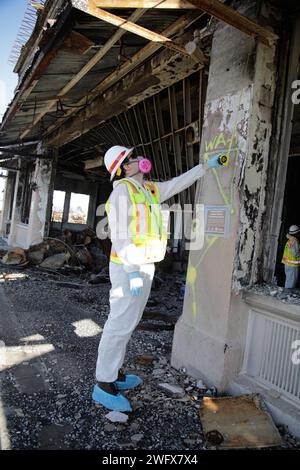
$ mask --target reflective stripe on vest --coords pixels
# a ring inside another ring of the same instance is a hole
[[[286,243],[283,256],[282,263],[287,265],[290,266],[300,266],[300,255],[298,242],[296,240],[292,241],[290,240]],[[292,254],[292,248],[295,243],[297,243],[298,248],[296,256]]]
[[[154,240],[162,240],[166,245],[167,241],[167,234],[164,230],[162,220],[159,204],[160,200],[160,196],[158,188],[156,184],[152,182],[145,182],[144,185],[149,196],[150,202],[140,187],[131,180],[125,178],[119,182],[125,184],[126,184],[128,189],[130,200],[131,200],[132,220],[129,227],[133,243],[138,246],[147,244]],[[115,251],[111,251],[110,261],[118,264],[122,264],[122,262]],[[144,218],[140,215],[139,204],[144,212]],[[105,206],[107,214],[109,211],[109,199]]]

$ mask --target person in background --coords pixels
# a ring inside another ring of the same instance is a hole
[[[300,228],[296,225],[291,225],[288,232],[286,236],[288,240],[286,243],[282,260],[282,262],[285,266],[285,273],[286,277],[285,282],[285,288],[291,289],[296,287],[298,278],[300,262],[300,246],[298,237],[300,236]]]

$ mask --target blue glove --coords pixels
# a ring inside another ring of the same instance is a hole
[[[220,155],[216,155],[214,156],[207,161],[207,164],[209,168],[215,168],[221,166],[222,166],[219,161],[219,159]]]
[[[141,295],[142,294],[143,286],[143,280],[139,272],[133,272],[129,274],[130,292],[132,296],[136,297]]]

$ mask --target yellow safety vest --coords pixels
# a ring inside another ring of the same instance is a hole
[[[293,255],[292,248],[295,243],[299,244],[298,243],[297,240],[288,240],[285,246],[282,262],[282,263],[293,267],[300,266],[300,257],[299,246],[298,244],[298,249],[296,255]]]
[[[167,244],[167,231],[163,223],[160,207],[160,194],[157,185],[153,182],[143,182],[149,196],[149,200],[145,195],[141,188],[133,180],[125,179],[120,180],[119,184],[126,184],[131,202],[131,221],[129,227],[132,240],[138,249],[139,253],[139,264],[151,263],[160,261],[164,258]],[[109,260],[118,264],[124,264],[113,249]],[[108,199],[105,207],[108,215],[110,207]]]

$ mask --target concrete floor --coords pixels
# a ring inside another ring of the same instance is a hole
[[[0,351],[1,383],[0,406],[0,441],[3,449],[80,449],[123,450],[138,449],[199,450],[207,448],[199,418],[201,396],[196,386],[197,380],[187,376],[184,371],[176,371],[169,366],[174,324],[182,309],[182,303],[179,299],[180,280],[174,285],[174,276],[167,278],[162,291],[159,284],[153,290],[147,306],[148,312],[135,332],[129,345],[124,370],[138,373],[144,380],[143,387],[126,393],[134,408],[126,424],[110,423],[105,415],[109,412],[102,407],[96,408],[91,399],[91,392],[94,382],[94,370],[99,339],[108,313],[108,302],[109,284],[90,285],[83,279],[60,278],[29,269],[19,270],[6,268],[2,265],[0,269],[0,328],[2,344]],[[157,386],[161,382],[176,384],[185,389],[185,397],[179,398],[166,396]],[[300,444],[287,435],[282,448],[290,448]],[[74,282],[74,288],[66,287],[59,283],[62,279]],[[152,356],[153,362],[141,363],[140,355]]]

